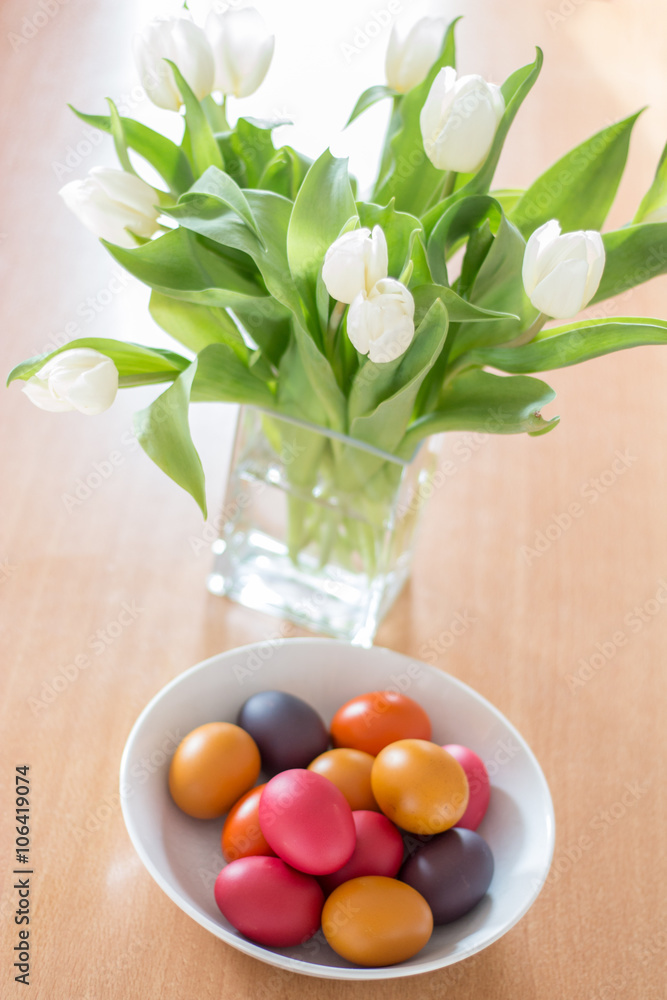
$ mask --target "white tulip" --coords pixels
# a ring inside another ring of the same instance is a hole
[[[560,224],[555,220],[551,220],[540,227],[530,236],[525,249],[522,272],[524,288],[532,304],[544,314],[554,318],[563,319],[573,317],[590,302],[599,287],[605,264],[605,251],[600,233],[596,231],[577,231],[561,235]]]
[[[372,232],[367,228],[356,229],[342,235],[328,249],[325,256],[322,272],[322,277],[328,292],[336,300],[349,304],[361,293],[369,294],[376,283],[388,275],[388,253],[386,239],[381,227],[376,225]]]
[[[53,357],[34,375],[27,381],[23,389],[33,403],[42,409],[55,412],[76,410],[89,416],[100,413],[112,406],[118,390],[118,371],[113,361],[98,351],[90,349],[76,348],[61,352]]]
[[[413,296],[403,284],[393,278],[383,278],[371,289],[370,294],[361,291],[349,307],[347,322],[347,332],[350,340],[359,353],[368,354],[371,361],[377,363],[389,362],[398,358],[407,350],[414,336],[414,316],[415,306]]]
[[[157,230],[160,210],[156,205],[158,198],[156,190],[135,175],[118,169],[103,167],[93,167],[86,179],[69,182],[59,192],[65,203],[86,227],[99,237],[120,246],[134,248],[137,244],[127,229],[148,240]]]
[[[405,37],[400,37],[395,23],[392,29],[386,54],[385,69],[387,82],[389,86],[400,93],[404,93],[423,82],[441,50],[446,28],[446,21],[440,18],[424,17],[417,21],[411,28]]]
[[[153,19],[134,39],[133,51],[138,74],[148,96],[156,106],[169,110],[178,111],[183,103],[172,70],[163,60],[168,59],[175,64],[197,98],[201,100],[212,92],[214,79],[214,62],[212,50],[203,30],[186,17],[167,17]]]
[[[254,8],[250,7],[236,10],[231,9],[223,13],[211,11],[206,22],[206,33],[213,53],[215,65],[214,89],[225,95],[232,95],[238,98],[246,97],[256,91],[266,76],[274,51],[275,37],[270,34],[260,13]]]
[[[438,72],[420,115],[420,125],[426,154],[437,169],[467,173],[476,171],[482,164],[488,154],[505,107],[500,87],[488,83],[479,75],[462,76],[458,80],[454,68],[447,67]]]

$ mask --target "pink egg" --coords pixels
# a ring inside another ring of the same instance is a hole
[[[219,874],[214,887],[215,900],[224,917],[242,934],[258,944],[270,947],[285,947],[298,945],[311,937],[319,928],[324,895],[316,879],[291,868],[278,858],[262,856],[250,856],[230,862]]]
[[[343,793],[330,781],[318,773],[304,769],[291,769],[279,773],[268,782],[260,798],[258,815],[261,830],[268,844],[283,861],[300,871],[313,875],[327,875],[342,867],[352,856],[356,840],[352,811]]]
[[[327,894],[344,882],[363,876],[376,875],[393,877],[397,874],[402,862],[404,850],[402,837],[395,825],[384,814],[367,810],[359,810],[352,813],[356,831],[356,845],[350,860],[341,868],[333,873],[320,879],[320,883]]]
[[[461,745],[445,745],[444,749],[454,756],[462,767],[468,780],[469,788],[469,801],[465,812],[455,826],[475,831],[481,822],[488,808],[490,797],[490,782],[487,770],[484,763],[479,756],[470,749]]]

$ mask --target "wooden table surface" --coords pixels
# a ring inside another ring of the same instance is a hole
[[[2,665],[0,815],[2,852],[0,995],[53,1000],[314,998],[441,998],[454,992],[458,1000],[665,998],[667,959],[667,796],[665,787],[667,596],[667,350],[646,347],[552,374],[562,425],[544,439],[453,436],[443,444],[456,469],[426,510],[412,580],[378,635],[378,643],[434,663],[476,688],[510,718],[532,745],[550,783],[558,822],[554,868],[541,896],[521,923],[486,951],[446,972],[369,984],[308,979],[261,964],[216,940],[169,901],[145,871],[125,832],[117,794],[119,758],[130,728],[145,703],[170,679],[211,654],[275,634],[280,622],[207,594],[208,549],[197,544],[205,529],[193,502],[153,467],[130,437],[131,413],[153,395],[148,389],[123,394],[109,412],[94,419],[40,412],[14,387],[2,393],[0,571]],[[152,11],[134,0],[4,0],[0,9],[2,368],[76,335],[155,337],[141,286],[118,279],[119,269],[62,205],[56,190],[97,163],[114,163],[109,144],[93,145],[65,102],[100,112],[109,93],[140,115],[148,112],[134,80],[128,39]],[[503,185],[523,186],[576,142],[646,104],[610,223],[627,222],[650,182],[667,130],[667,15],[661,0],[469,0],[460,29],[460,67],[498,81],[531,59],[535,43],[545,49],[544,73],[515,125],[497,177]],[[337,126],[349,107],[351,72],[356,90],[380,79],[382,38],[347,66],[341,47],[380,5],[380,1],[326,6],[289,4],[272,18],[280,36],[304,32],[308,72],[324,66],[308,91],[336,96],[327,72],[337,67],[344,85]],[[13,981],[15,923],[13,790],[15,767],[30,765],[32,861],[31,993]],[[229,406],[197,410],[193,426],[206,464],[213,513],[220,502],[232,414]],[[667,280],[662,277],[603,307],[607,314],[667,314]],[[265,85],[252,107],[290,105],[304,80],[275,63],[281,88]],[[458,615],[467,622],[459,637],[450,631]]]

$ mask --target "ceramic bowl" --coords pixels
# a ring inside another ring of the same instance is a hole
[[[172,900],[203,927],[228,944],[264,962],[302,974],[342,980],[374,980],[414,975],[444,968],[480,952],[512,928],[533,904],[548,874],[554,846],[554,813],[549,789],[536,758],[522,736],[496,708],[469,687],[441,671],[382,647],[362,648],[334,640],[301,638],[262,642],[224,652],[188,670],[165,686],[144,709],[131,731],[121,760],[120,787],[123,815],[132,842],[149,873]],[[182,813],[170,799],[167,781],[169,760],[180,739],[197,726],[210,721],[234,721],[243,702],[254,692],[275,688],[295,694],[310,703],[328,723],[339,706],[358,694],[395,687],[423,705],[432,720],[434,742],[469,745],[486,763],[493,787],[489,809],[478,830],[491,847],[496,868],[489,892],[468,915],[448,925],[436,927],[428,944],[413,958],[395,966],[362,969],[345,961],[330,950],[321,931],[302,946],[281,949],[264,948],[244,938],[223,918],[214,901],[213,886],[223,862],[220,846],[221,819],[201,822]]]

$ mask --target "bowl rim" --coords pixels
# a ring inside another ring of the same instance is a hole
[[[513,734],[532,763],[543,792],[547,833],[547,859],[538,885],[534,885],[522,906],[512,918],[480,945],[463,949],[444,958],[433,959],[420,966],[343,967],[322,966],[274,952],[244,938],[234,936],[223,926],[198,912],[162,875],[145,849],[131,812],[131,796],[126,795],[126,787],[132,787],[127,772],[134,744],[141,732],[144,722],[158,703],[187,678],[224,659],[271,645],[277,647],[274,639],[260,640],[217,653],[183,671],[164,685],[150,700],[138,716],[129,734],[122,753],[119,770],[121,810],[127,831],[133,846],[149,874],[170,899],[201,926],[234,948],[266,963],[285,970],[318,978],[353,981],[368,981],[420,975],[440,970],[478,954],[509,932],[525,915],[532,906],[546,884],[555,849],[555,814],[550,790],[543,771],[533,751],[522,735],[500,710],[472,687],[443,670],[409,655],[386,647],[376,646],[364,647],[335,638],[285,637],[280,640],[279,646],[309,645],[353,648],[365,655],[377,655],[410,660],[434,676],[445,676],[448,682],[482,705]]]

